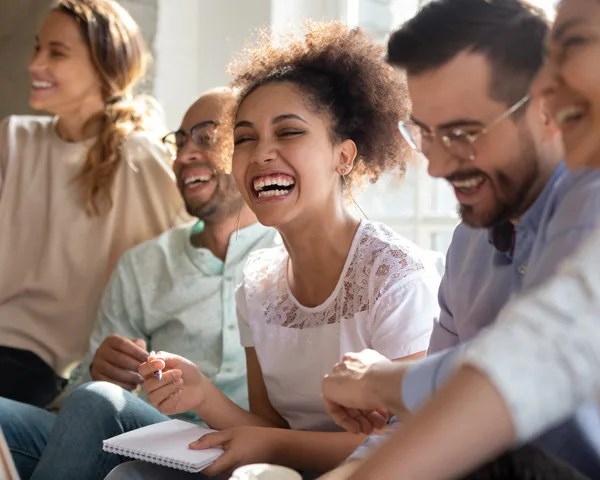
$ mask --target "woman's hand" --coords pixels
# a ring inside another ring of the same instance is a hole
[[[191,443],[189,447],[195,450],[202,450],[210,448],[224,448],[224,453],[212,464],[202,471],[203,475],[214,476],[224,473],[230,474],[237,468],[241,466],[256,463],[272,463],[276,450],[279,429],[264,427],[236,427],[229,429],[205,435],[195,442]]]
[[[149,357],[147,361],[139,366],[138,371],[144,379],[143,390],[148,396],[148,401],[162,413],[166,415],[172,415],[192,410],[201,404],[203,400],[204,387],[208,381],[195,364],[183,357],[165,352],[159,352]],[[160,379],[155,376],[156,371],[163,371]]]

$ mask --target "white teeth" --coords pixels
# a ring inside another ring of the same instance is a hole
[[[279,178],[266,178],[262,177],[254,180],[253,186],[256,191],[259,192],[267,186],[271,186],[275,185],[278,186],[287,187],[295,184],[295,182],[287,179]]]
[[[473,188],[478,186],[482,184],[485,178],[481,177],[473,177],[475,178],[470,178],[465,180],[459,181],[452,181],[451,184],[456,188],[462,189],[469,188]]]
[[[38,88],[42,89],[49,88],[53,86],[52,83],[43,81],[38,81],[34,80],[33,82],[32,80],[32,85],[34,88]]]
[[[556,121],[560,127],[562,125],[571,120],[578,119],[583,113],[583,109],[578,107],[570,106],[572,107],[567,107],[559,111],[556,115]]]
[[[258,198],[267,197],[282,196],[288,194],[289,192],[285,190],[269,190],[267,191],[260,191],[258,194]]]
[[[211,180],[211,176],[205,175],[203,176],[191,176],[185,179],[184,183],[186,186],[194,183],[198,181],[201,182],[207,182]]]

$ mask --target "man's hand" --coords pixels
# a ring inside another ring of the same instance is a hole
[[[98,381],[106,381],[118,385],[127,390],[132,391],[143,381],[142,376],[137,371],[140,364],[146,361],[148,354],[146,350],[146,342],[142,339],[129,339],[114,334],[107,337],[98,348],[92,361],[90,371],[92,379]]]
[[[384,427],[389,417],[388,412],[401,402],[401,382],[405,367],[400,362],[392,362],[374,350],[364,350],[358,353],[350,353],[344,356],[341,362],[337,363],[330,374],[323,379],[322,391],[326,409],[335,422],[349,432],[356,433],[370,434],[374,431]]]
[[[158,352],[138,367],[139,374],[144,378],[143,389],[148,396],[148,401],[162,413],[166,415],[172,415],[195,409],[202,401],[204,397],[204,390],[209,381],[200,371],[194,363],[180,356],[165,352]],[[161,379],[156,378],[155,373],[159,370],[163,371]]]

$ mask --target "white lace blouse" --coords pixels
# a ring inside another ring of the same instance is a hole
[[[290,291],[287,279],[288,254],[284,247],[261,250],[251,254],[244,272],[244,280],[237,292],[238,317],[242,346],[255,348],[271,404],[294,430],[331,431],[339,429],[325,412],[321,397],[321,379],[345,353],[370,348],[392,359],[410,355],[427,349],[434,319],[438,314],[437,291],[440,280],[435,267],[427,262],[425,252],[384,225],[363,220],[356,233],[337,286],[324,303],[316,307],[308,308],[299,304]]]

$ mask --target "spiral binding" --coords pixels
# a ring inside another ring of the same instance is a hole
[[[207,465],[203,465],[199,467],[189,462],[182,462],[178,460],[174,460],[163,456],[153,454],[149,452],[139,449],[133,450],[131,449],[113,445],[103,442],[103,451],[110,453],[128,457],[167,467],[185,471],[191,473],[196,473],[198,472]]]

